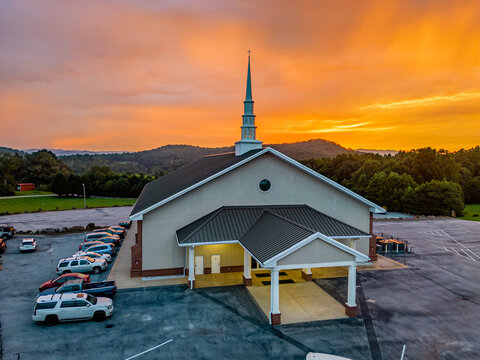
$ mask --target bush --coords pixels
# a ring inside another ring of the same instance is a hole
[[[412,214],[425,215],[450,216],[453,209],[457,216],[463,216],[464,205],[462,189],[459,184],[447,181],[432,180],[424,183],[413,190],[406,191],[404,199],[404,204],[407,208],[406,210]]]
[[[4,183],[0,184],[0,196],[13,196],[15,195],[14,190],[12,186],[8,184],[2,184]]]
[[[469,180],[464,186],[465,203],[472,204],[480,203],[480,175],[479,177],[475,177]]]

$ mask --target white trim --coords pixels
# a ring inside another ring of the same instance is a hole
[[[222,241],[210,242],[190,243],[186,243],[178,244],[179,248],[180,247],[197,246],[207,245],[211,245],[230,244],[239,243],[239,241],[237,240],[226,240]],[[178,239],[177,238],[177,243],[178,243]]]
[[[386,210],[343,186],[294,160],[278,151],[272,148],[268,147],[233,165],[223,170],[218,172],[203,180],[147,208],[129,217],[130,220],[139,220],[143,219],[143,214],[147,213],[182,195],[195,189],[206,183],[219,177],[268,152],[289,163],[301,170],[309,174],[359,201],[369,206],[371,212],[378,213],[386,213]]]
[[[351,239],[358,240],[364,238],[371,238],[371,235],[362,235],[360,236],[330,236],[330,238],[335,239]]]
[[[265,267],[270,267],[280,259],[281,259],[295,251],[301,248],[317,238],[317,233],[315,233],[288,248],[282,252],[267,260],[264,264]]]
[[[318,232],[311,235],[287,249],[266,261],[264,264],[265,267],[269,267],[273,265],[271,264],[285,257],[306,245],[315,239],[319,239],[324,241],[354,256],[356,262],[364,262],[369,260],[369,257],[360,252],[349,247],[321,233]],[[301,266],[304,267],[312,267],[310,266]]]
[[[215,179],[232,170],[252,160],[269,151],[270,148],[266,148],[260,151],[233,165],[223,170],[218,172],[203,180],[167,198],[129,217],[132,220],[137,220],[137,217],[151,211],[180,196],[195,189],[208,182]]]
[[[177,243],[179,247],[201,246],[208,245],[233,244],[237,243],[241,245],[243,249],[249,253],[251,257],[257,261],[263,268],[271,268],[277,261],[299,249],[315,239],[320,239],[354,256],[355,256],[355,263],[364,263],[370,260],[368,256],[341,243],[321,233],[317,232],[299,242],[268,260],[264,263],[259,260],[251,253],[243,245],[239,240],[230,240],[213,242],[191,243],[179,244],[177,239]],[[294,268],[315,267],[314,265],[304,264],[301,266],[296,264]],[[341,267],[345,265],[337,265]],[[331,266],[337,266],[336,264]]]
[[[276,267],[280,270],[302,269],[308,267],[312,268],[333,267],[339,267],[350,266],[356,263],[355,261],[342,261],[338,262],[330,262],[316,263],[302,264],[280,265]],[[363,264],[362,262],[358,265]]]
[[[263,263],[259,260],[244,247],[238,240],[232,240],[222,241],[212,242],[196,243],[192,243],[178,244],[178,236],[177,238],[177,243],[179,247],[201,246],[208,245],[232,244],[238,243],[244,250],[248,252],[253,259],[263,267]]]

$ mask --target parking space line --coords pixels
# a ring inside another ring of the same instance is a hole
[[[460,250],[467,255],[470,259],[476,262],[478,261],[476,260],[472,257],[463,249]]]
[[[471,251],[470,249],[463,244],[458,241],[443,230],[440,231],[444,234],[444,235],[452,240],[463,248],[464,249],[459,249],[468,256],[468,258],[478,263],[478,261],[468,254],[465,250],[465,249]],[[452,249],[459,255],[465,257],[459,253],[453,247]],[[474,254],[477,256],[475,253]]]
[[[471,254],[480,259],[480,256],[473,251],[469,248],[467,248],[465,249],[471,253]]]
[[[172,339],[169,340],[161,344],[151,348],[147,350],[130,357],[124,360],[129,360],[135,358],[153,350],[165,345],[170,342],[174,340]]]

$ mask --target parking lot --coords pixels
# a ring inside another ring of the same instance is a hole
[[[58,259],[70,255],[75,252],[84,234],[38,236],[38,252],[20,254],[17,250],[22,237],[16,237],[8,241],[7,251],[3,258],[3,269],[0,273],[0,320],[2,328],[3,359],[16,359],[18,352],[21,359],[78,359],[88,358],[90,353],[103,359],[127,359],[150,349],[154,349],[136,358],[141,359],[230,358],[235,359],[249,357],[255,358],[304,359],[307,352],[315,350],[331,351],[331,344],[335,344],[335,352],[355,355],[359,358],[368,358],[369,351],[362,319],[357,319],[286,326],[276,329],[264,323],[264,317],[255,306],[242,286],[224,287],[191,291],[182,285],[124,290],[119,291],[114,300],[115,311],[112,317],[100,323],[91,321],[64,323],[51,327],[34,323],[31,319],[38,287],[42,282],[56,277],[55,270]],[[340,344],[340,334],[352,334],[353,340],[349,343]],[[108,271],[97,275],[92,275],[92,282],[106,279]],[[154,348],[168,341],[164,346]]]
[[[323,321],[270,327],[251,299],[243,286],[224,287],[190,290],[182,285],[120,290],[114,300],[115,311],[112,317],[103,322],[86,321],[60,324],[52,327],[34,323],[31,319],[39,284],[56,276],[55,269],[58,259],[74,254],[84,234],[38,236],[38,252],[21,254],[17,250],[22,237],[18,236],[8,241],[7,251],[3,258],[3,269],[0,273],[0,289],[1,359],[82,359],[92,357],[107,359],[225,359],[304,359],[309,351],[324,352],[359,359],[399,359],[403,344],[407,344],[406,359],[477,359],[480,352],[478,337],[480,329],[480,264],[443,248],[465,245],[474,250],[480,243],[480,223],[452,220],[423,221],[383,221],[375,223],[375,231],[395,234],[410,241],[414,254],[405,257],[409,269],[365,272],[359,273],[358,292],[358,318]],[[342,303],[346,293],[346,278],[314,280],[318,285]],[[109,275],[105,272],[91,277],[92,281],[103,280]],[[444,231],[456,240],[435,233]]]

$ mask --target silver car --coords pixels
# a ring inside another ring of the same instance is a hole
[[[89,257],[80,257],[76,258],[72,257],[72,258],[61,259],[58,264],[56,270],[56,274],[61,275],[67,273],[75,272],[82,273],[93,273],[97,274],[107,269],[107,261],[104,259],[93,259]]]
[[[35,238],[27,238],[23,239],[19,247],[19,251],[22,252],[32,251],[36,251],[37,246],[37,242]]]
[[[86,251],[78,251],[71,257],[76,257],[74,258],[80,257],[84,257],[86,256],[95,259],[104,259],[108,262],[110,262],[113,260],[112,259],[111,255],[107,254],[102,254],[94,252]]]

